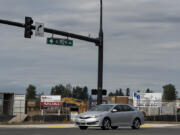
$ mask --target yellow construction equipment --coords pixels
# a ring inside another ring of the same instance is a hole
[[[79,107],[79,113],[82,113],[86,111],[87,109],[87,104],[83,101],[78,100],[73,98],[68,97],[64,97],[63,99],[62,97],[62,103],[65,103],[63,102],[74,104]]]

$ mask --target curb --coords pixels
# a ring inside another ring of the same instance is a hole
[[[0,125],[0,128],[75,128],[75,125],[73,124],[42,124],[38,125]]]
[[[39,125],[35,124],[37,125],[0,125],[0,128],[79,128],[73,124],[37,124]],[[141,125],[141,128],[156,128],[171,127],[180,127],[180,124],[157,124],[147,123],[143,125]]]

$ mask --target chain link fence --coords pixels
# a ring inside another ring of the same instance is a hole
[[[15,100],[11,99],[7,100],[2,100],[0,97],[0,122],[8,121],[16,117],[16,119],[23,120],[30,122],[55,122],[70,121],[74,119],[78,113],[78,107],[72,104],[67,103],[63,103],[61,106],[53,107],[46,107],[44,108],[40,107],[40,101],[38,100],[27,100],[29,101],[21,100]],[[143,112],[146,121],[169,121],[180,122],[180,101],[176,101],[172,102],[162,102],[157,106],[143,106],[141,105],[135,107],[139,109],[139,110]]]
[[[75,106],[71,104],[66,103],[66,102],[59,106],[40,106],[40,101],[36,100],[29,100],[31,101],[27,101],[27,112],[28,116],[26,120],[29,121],[38,122],[54,122],[71,121],[75,116],[72,114],[78,114],[78,108]]]
[[[67,104],[63,104],[62,106],[44,107],[40,107],[40,101],[38,100],[29,100],[27,101],[23,100],[19,100],[9,99],[11,100],[0,99],[0,122],[10,122],[8,121],[17,122],[25,121],[32,122],[43,122],[41,123],[48,122],[57,122],[66,121],[70,121],[71,117],[71,107]],[[14,119],[13,121],[11,120]]]
[[[144,104],[145,105],[140,104],[139,107],[137,104],[136,108],[137,108],[144,114],[146,122],[147,121],[172,121],[179,122],[180,120],[180,101],[174,101],[172,102],[160,102],[156,105],[158,106],[147,106]],[[149,103],[151,102],[155,102],[153,101],[148,101]],[[144,102],[142,101],[141,101],[142,103]]]

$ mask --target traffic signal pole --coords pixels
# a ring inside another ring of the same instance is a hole
[[[44,32],[53,34],[58,35],[69,37],[77,39],[86,41],[91,42],[98,44],[100,42],[99,39],[100,38],[92,38],[76,34],[62,31],[50,28],[46,28],[45,26],[44,31]],[[16,22],[5,20],[0,19],[0,23],[3,24],[14,26],[18,27],[25,28],[25,24],[23,23]],[[33,25],[32,24],[32,29],[35,30],[35,26]]]
[[[100,104],[102,104],[102,98],[103,82],[103,51],[104,41],[103,26],[103,13],[102,0],[100,0],[100,24],[99,39],[100,41],[98,47],[98,85],[97,89],[98,91],[97,98],[97,102],[98,106]]]
[[[103,81],[103,45],[104,41],[103,32],[103,5],[102,0],[100,0],[100,24],[99,37],[97,38],[93,38],[81,35],[68,32],[58,30],[50,28],[44,28],[44,32],[49,33],[56,35],[59,35],[68,37],[85,41],[95,43],[96,46],[98,46],[98,79],[97,88],[98,92],[97,97],[97,105],[102,104],[102,99]],[[4,20],[0,19],[0,23],[3,24],[14,26],[22,28],[24,28],[27,26],[23,23],[15,22],[7,20]],[[32,26],[31,29],[34,30],[35,30],[35,26],[34,25],[30,25]]]

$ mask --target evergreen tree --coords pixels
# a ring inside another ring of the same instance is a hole
[[[119,95],[117,96],[124,96],[123,90],[120,88],[119,91]]]
[[[148,88],[145,92],[146,93],[153,93],[153,91]]]
[[[88,88],[85,86],[83,89],[82,94],[83,92],[82,99],[82,100],[87,101],[89,96],[88,92]]]
[[[126,90],[126,96],[130,96],[130,89],[128,87]]]
[[[120,89],[115,91],[114,93],[112,92],[109,93],[109,96],[124,96],[123,90],[120,88]]]
[[[177,92],[175,86],[172,84],[166,84],[168,85],[164,85],[163,88],[163,97],[165,101],[171,101],[176,100],[177,94]]]
[[[52,87],[51,91],[51,95],[61,95],[62,99],[64,97],[71,97],[72,95],[71,88],[70,90],[70,85],[67,85],[65,88],[65,86],[61,84],[59,85],[54,86],[56,87]]]
[[[82,99],[82,88],[78,86],[76,86],[75,88],[74,86],[72,93],[72,97],[78,99]]]
[[[36,99],[36,87],[34,85],[30,84],[26,90],[26,99]]]
[[[115,95],[111,92],[110,91],[109,96],[113,96]]]

